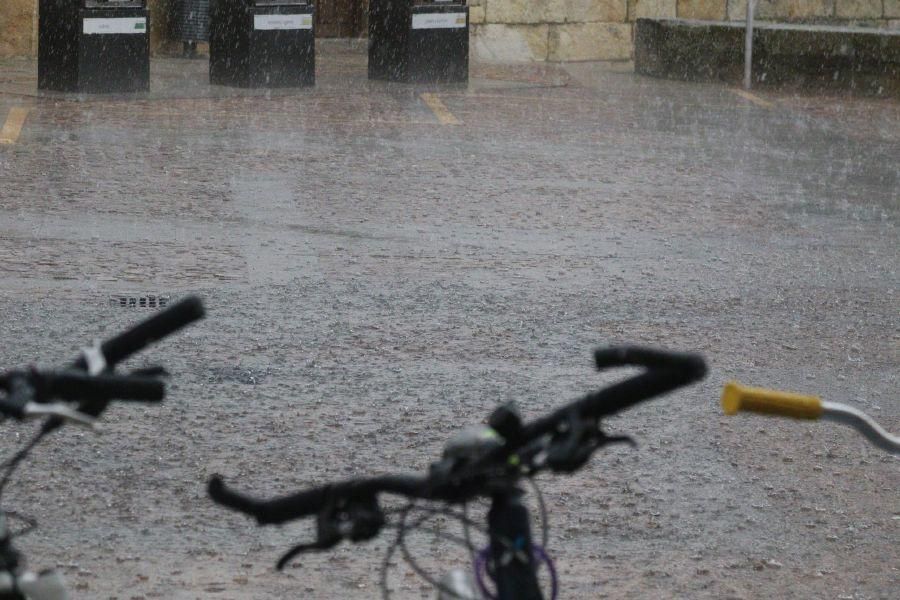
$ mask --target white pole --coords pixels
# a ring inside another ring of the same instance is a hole
[[[747,91],[751,89],[752,66],[753,25],[755,8],[756,8],[756,0],[747,0],[746,26],[745,29],[745,42],[744,87]]]

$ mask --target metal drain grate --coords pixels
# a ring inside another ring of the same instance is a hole
[[[109,297],[109,305],[112,306],[127,308],[162,308],[167,306],[170,301],[170,297],[166,295],[155,295],[151,294],[143,295],[121,294],[114,294]]]

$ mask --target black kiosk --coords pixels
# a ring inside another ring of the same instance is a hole
[[[368,70],[369,78],[408,82],[466,82],[468,78],[469,35],[468,10],[465,0],[369,0],[369,23]]]
[[[212,0],[210,7],[210,83],[238,87],[291,87],[315,85],[314,9],[312,0]]]
[[[107,93],[145,91],[149,89],[149,16],[145,0],[39,0],[38,89],[72,92]]]

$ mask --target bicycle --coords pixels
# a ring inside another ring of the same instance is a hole
[[[114,369],[117,364],[150,344],[171,334],[204,315],[203,305],[197,297],[189,297],[103,343],[84,349],[81,354],[68,368],[58,371],[41,371],[34,368],[10,371],[0,376],[0,422],[9,418],[20,420],[47,417],[33,438],[11,458],[0,465],[4,470],[0,484],[0,496],[14,472],[41,440],[68,421],[94,429],[97,421],[113,400],[161,402],[165,394],[162,378],[167,373],[160,367],[143,368],[124,375],[115,374]],[[27,524],[23,530],[12,534],[7,525],[7,516],[17,514],[0,511],[0,600],[66,600],[67,594],[62,576],[50,569],[37,574],[25,570],[22,557],[13,544],[14,539],[35,529],[37,524],[34,520],[19,516]],[[70,408],[68,402],[78,402],[77,408]]]
[[[278,561],[279,570],[302,552],[328,550],[343,540],[358,542],[374,538],[389,523],[378,501],[379,493],[405,496],[410,502],[394,512],[398,515],[397,534],[382,563],[380,587],[384,598],[391,597],[386,581],[389,562],[398,547],[411,567],[448,598],[515,600],[541,600],[544,596],[538,581],[538,569],[545,565],[550,579],[550,598],[557,597],[559,583],[554,564],[545,548],[547,536],[546,508],[535,485],[543,516],[543,545],[532,544],[528,512],[519,482],[547,469],[560,473],[572,473],[584,466],[596,450],[611,443],[634,443],[630,436],[608,436],[601,427],[602,419],[644,401],[698,381],[706,375],[706,364],[701,356],[636,347],[615,347],[597,350],[593,356],[598,370],[630,366],[643,367],[643,372],[578,399],[533,422],[523,423],[514,402],[495,408],[485,425],[459,432],[445,447],[441,460],[432,464],[427,476],[394,475],[346,480],[271,500],[259,500],[230,490],[218,474],[209,479],[208,492],[214,502],[254,517],[260,525],[281,523],[314,515],[317,520],[316,541],[295,546]],[[453,571],[440,583],[426,574],[414,561],[403,539],[407,531],[421,527],[434,515],[448,515],[461,521],[472,560],[473,575]],[[471,545],[466,505],[479,497],[491,498],[487,531],[489,546],[478,551]],[[442,508],[416,506],[421,500],[442,503]],[[415,509],[424,509],[424,516],[408,520]],[[448,505],[463,505],[462,515],[450,509]]]
[[[825,401],[815,396],[758,387],[745,386],[733,381],[725,385],[721,400],[723,410],[726,415],[733,415],[742,411],[768,415],[810,420],[828,420],[848,425],[856,429],[874,445],[892,454],[900,455],[900,437],[889,433],[867,414],[853,407],[841,403]]]

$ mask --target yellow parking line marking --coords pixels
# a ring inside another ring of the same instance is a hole
[[[27,116],[29,112],[29,108],[19,107],[12,107],[0,132],[0,144],[6,145],[15,144],[19,137]]]
[[[458,125],[461,123],[449,110],[436,94],[430,93],[422,93],[421,98],[432,111],[440,123],[447,125]]]
[[[768,109],[773,108],[775,104],[747,91],[739,89],[730,89],[731,92],[761,107]]]

